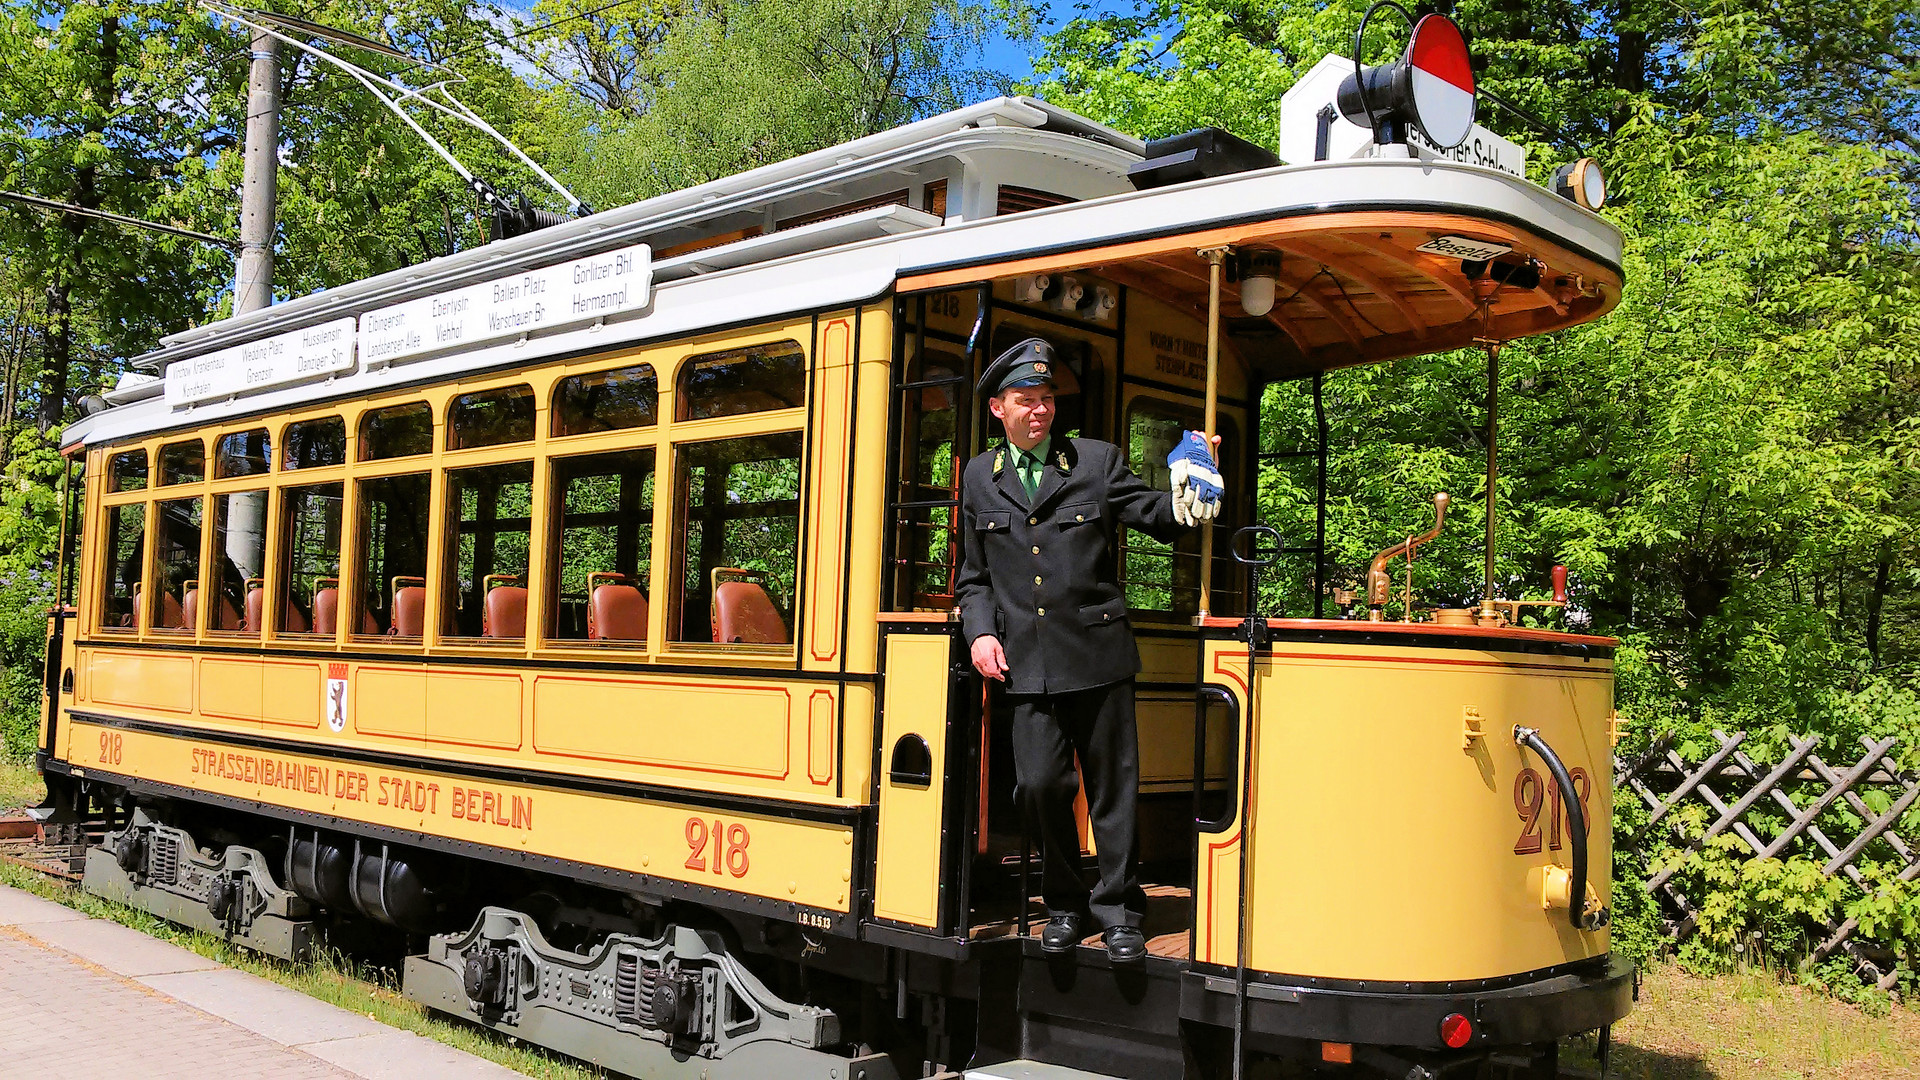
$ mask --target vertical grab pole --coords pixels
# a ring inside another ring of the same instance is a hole
[[[1496,546],[1498,404],[1499,362],[1499,342],[1487,342],[1488,365],[1487,370],[1486,486],[1485,507],[1485,590],[1476,618],[1481,625],[1496,625],[1500,617],[1494,601]]]
[[[1205,438],[1210,451],[1217,430],[1218,376],[1218,354],[1223,262],[1231,249],[1221,247],[1204,249],[1197,253],[1209,264],[1208,312],[1206,346]],[[1202,619],[1210,616],[1214,531],[1212,521],[1202,524],[1200,581],[1197,616]]]

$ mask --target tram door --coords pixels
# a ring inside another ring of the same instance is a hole
[[[932,925],[937,890],[924,882],[965,879],[968,899],[950,898],[939,917],[965,921],[969,901],[984,912],[1016,899],[1023,838],[1014,796],[1009,709],[974,676],[952,612],[959,559],[959,482],[966,460],[1004,437],[973,388],[983,365],[1027,336],[1046,339],[1069,374],[1059,391],[1054,434],[1110,440],[1125,449],[1135,473],[1156,489],[1168,486],[1166,456],[1186,429],[1204,426],[1204,331],[1192,317],[1132,291],[1120,307],[1064,313],[1048,301],[1022,302],[1016,280],[903,299],[898,310],[893,428],[896,435],[888,615],[882,615],[887,686],[880,775],[882,880],[876,884],[876,915]],[[1194,801],[1227,788],[1232,732],[1225,720],[1208,726],[1196,747],[1196,640],[1192,620],[1199,607],[1200,543],[1197,531],[1168,543],[1122,529],[1115,558],[1143,658],[1137,700],[1142,770],[1141,811],[1143,854],[1158,880],[1184,885],[1192,873]],[[1225,615],[1243,611],[1240,580],[1223,542],[1234,520],[1252,516],[1241,464],[1252,459],[1241,433],[1251,430],[1245,369],[1229,355],[1219,411],[1229,495],[1227,519],[1218,529],[1212,610]],[[887,838],[919,832],[919,858],[934,859],[931,833],[895,823],[930,815],[946,824],[938,862],[918,870],[920,919],[910,921],[898,886],[888,895]],[[918,763],[924,742],[930,780],[918,788],[906,782],[916,769],[894,770],[894,758]],[[946,714],[946,741],[934,737],[939,712]],[[908,679],[921,697],[895,700]],[[1083,851],[1092,854],[1093,842],[1083,825]]]

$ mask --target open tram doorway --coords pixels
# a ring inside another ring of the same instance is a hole
[[[1062,368],[1053,436],[1099,439],[1121,446],[1135,475],[1159,491],[1168,487],[1166,458],[1185,430],[1204,427],[1205,320],[1138,288],[1093,273],[1009,278],[900,299],[896,317],[887,609],[924,631],[938,625],[954,637],[956,667],[964,665],[968,643],[958,640],[954,592],[960,557],[960,480],[968,460],[1005,442],[975,384],[987,363],[1026,337],[1046,339]],[[1160,955],[1186,955],[1197,820],[1222,818],[1228,802],[1236,727],[1225,702],[1199,699],[1197,612],[1237,616],[1245,611],[1245,576],[1221,544],[1214,552],[1210,603],[1202,605],[1199,531],[1167,544],[1121,526],[1113,538],[1116,566],[1143,663],[1135,684],[1140,770],[1141,879],[1150,899],[1146,931]],[[1042,923],[1037,858],[1022,872],[1030,846],[1016,802],[1009,702],[968,671],[949,713],[946,865],[964,899],[950,901],[942,918],[954,933],[976,939],[1019,933],[1024,914],[1034,933]],[[1215,533],[1224,536],[1254,516],[1249,475],[1258,387],[1231,345],[1221,353],[1232,373],[1221,388],[1217,421],[1228,497]],[[1094,845],[1085,818],[1085,789],[1077,801],[1085,873],[1093,874]]]

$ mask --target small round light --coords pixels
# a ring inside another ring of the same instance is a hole
[[[1275,302],[1276,282],[1273,277],[1261,276],[1246,278],[1240,285],[1240,300],[1243,311],[1249,316],[1264,316],[1271,312]]]
[[[1239,286],[1240,307],[1249,316],[1261,317],[1271,312],[1274,305],[1280,258],[1279,253],[1271,251],[1256,251],[1247,256]]]
[[[1460,1049],[1466,1046],[1473,1038],[1474,1032],[1471,1020],[1462,1014],[1455,1013],[1447,1015],[1440,1023],[1440,1035],[1443,1043],[1449,1048]]]
[[[1597,162],[1591,158],[1582,158],[1557,169],[1549,184],[1551,190],[1590,211],[1597,211],[1605,204],[1607,193],[1605,178]]]

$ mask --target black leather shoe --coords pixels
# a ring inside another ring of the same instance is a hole
[[[1043,952],[1056,954],[1070,952],[1086,936],[1081,916],[1073,914],[1052,917],[1041,932],[1041,947]]]
[[[1111,962],[1115,964],[1130,964],[1142,962],[1147,954],[1146,938],[1139,927],[1121,925],[1108,928],[1104,931],[1103,939]]]

